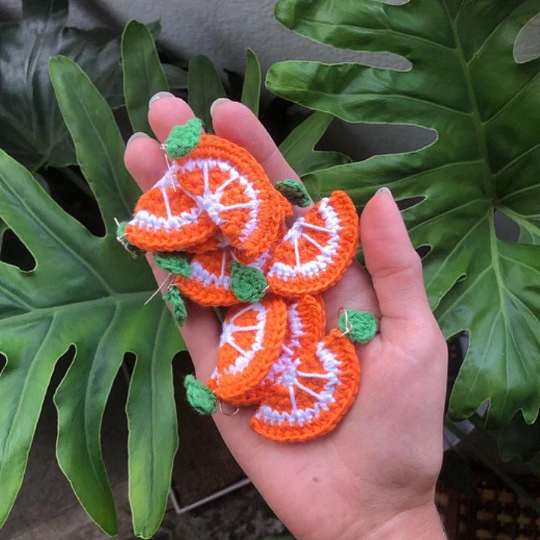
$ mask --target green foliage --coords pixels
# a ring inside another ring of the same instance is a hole
[[[447,337],[469,331],[470,347],[451,396],[450,413],[457,420],[471,415],[486,399],[490,401],[488,427],[501,427],[520,409],[527,423],[535,422],[540,404],[537,381],[540,377],[540,245],[540,184],[540,94],[538,90],[540,59],[518,65],[512,53],[519,31],[540,9],[540,0],[497,1],[414,0],[399,6],[372,0],[339,3],[329,0],[280,0],[276,7],[276,17],[288,27],[305,36],[333,47],[363,51],[389,51],[406,57],[412,64],[410,71],[402,72],[350,63],[328,65],[315,62],[281,62],[270,68],[266,86],[278,95],[351,122],[410,124],[437,130],[437,142],[417,152],[383,156],[308,174],[304,181],[316,196],[344,187],[360,207],[380,186],[390,186],[397,199],[416,202],[403,213],[415,246],[430,246],[430,251],[424,259],[425,279],[432,307]],[[518,243],[505,242],[496,237],[494,211],[503,212],[519,224],[522,233]]]
[[[160,63],[154,40],[146,25],[132,19],[127,25],[123,33],[122,38],[123,86],[126,105],[131,124],[135,132],[145,132],[150,135],[153,133],[148,122],[148,98],[161,91],[168,91],[169,87]]]
[[[0,377],[0,393],[4,404],[0,422],[0,524],[5,521],[22,482],[28,454],[44,397],[57,359],[74,343],[76,350],[75,359],[55,394],[59,420],[57,450],[58,460],[82,505],[107,534],[116,534],[115,508],[101,454],[100,431],[103,414],[112,385],[126,352],[135,352],[137,359],[131,381],[127,409],[129,428],[129,490],[135,533],[149,538],[160,524],[166,505],[174,456],[177,447],[176,414],[173,392],[171,359],[184,346],[163,302],[157,299],[142,307],[155,288],[155,283],[144,259],[133,260],[116,240],[114,218],[129,218],[140,192],[123,165],[124,144],[107,102],[79,67],[67,58],[59,57],[51,61],[51,76],[63,118],[73,139],[79,165],[98,203],[106,230],[105,237],[97,237],[58,206],[30,173],[4,152],[0,152],[0,216],[7,227],[13,230],[29,249],[37,263],[31,272],[23,272],[11,265],[0,262],[0,349],[9,360]],[[139,62],[139,57],[127,53],[124,60],[127,73],[135,73],[131,62]],[[148,47],[149,62],[157,62],[157,57]]]
[[[0,262],[0,351],[9,361],[0,374],[0,394],[3,406],[0,422],[0,526],[5,521],[20,488],[41,407],[58,358],[72,347],[75,358],[53,397],[58,413],[57,461],[85,510],[104,531],[113,536],[117,530],[115,506],[102,457],[100,434],[103,412],[126,351],[137,355],[131,379],[127,407],[129,434],[129,494],[135,534],[149,538],[159,526],[165,511],[175,452],[178,444],[171,361],[175,353],[184,348],[170,313],[159,298],[143,305],[157,287],[144,259],[133,259],[117,241],[115,220],[129,219],[140,192],[123,165],[124,144],[110,107],[123,104],[120,50],[128,115],[135,130],[149,130],[144,113],[149,99],[157,91],[167,88],[164,72],[171,87],[187,86],[186,71],[171,65],[161,65],[148,27],[133,21],[127,26],[122,40],[106,30],[81,31],[65,27],[68,0],[25,1],[23,22],[1,27],[0,73],[12,71],[19,74],[1,85],[0,103],[14,103],[8,110],[0,104],[0,144],[6,151],[0,151],[0,247],[5,231],[10,228],[31,252],[36,264],[28,273],[11,264]],[[72,163],[79,165],[84,179],[72,168],[57,169],[86,197],[98,201],[93,225],[106,231],[98,237],[58,205],[51,196],[44,177],[47,167],[61,167]],[[197,59],[190,84],[192,99],[206,112],[214,98],[223,95],[223,87],[207,77],[210,61]],[[12,54],[17,47],[36,60],[27,73],[17,66],[22,57]],[[50,55],[60,51],[75,59],[84,69],[65,56],[57,56],[50,63],[51,84],[46,66]],[[9,153],[16,155],[25,165],[18,164]],[[25,133],[26,125],[36,131]]]
[[[285,140],[280,144],[280,150],[292,168],[296,171],[299,176],[303,176],[311,172],[332,167],[333,166],[348,163],[352,160],[347,156],[338,152],[331,152],[315,151],[314,147],[324,134],[332,121],[334,117],[330,114],[319,112],[315,112],[291,132]]]
[[[188,98],[189,104],[197,117],[202,119],[206,131],[212,132],[212,119],[210,113],[210,107],[215,100],[226,96],[221,80],[213,64],[209,58],[203,55],[199,55],[192,58],[189,63],[188,74]]]
[[[102,28],[82,30],[67,26],[68,10],[68,0],[23,0],[23,19],[16,23],[3,23],[0,27],[0,147],[31,170],[35,170],[46,163],[51,166],[62,167],[76,163],[73,147],[59,111],[48,75],[48,59],[57,53],[68,55],[80,64],[112,106],[117,106],[122,102],[121,72],[118,60],[120,45],[118,36],[112,31]]]
[[[258,59],[254,52],[248,48],[246,56],[246,66],[241,98],[241,102],[252,110],[255,115],[259,114],[260,99],[261,91],[261,79],[262,81],[261,67]]]
[[[526,423],[521,412],[518,412],[507,425],[502,428],[498,435],[498,441],[501,451],[501,457],[507,461],[517,457],[526,462],[532,461],[537,456],[540,451],[540,419],[531,425]]]

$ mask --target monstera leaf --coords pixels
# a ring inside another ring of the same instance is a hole
[[[381,186],[390,186],[396,198],[413,204],[403,212],[415,245],[430,247],[424,259],[426,287],[437,317],[447,337],[468,331],[470,346],[451,396],[450,415],[459,420],[472,414],[486,399],[490,402],[488,427],[502,426],[520,409],[527,423],[535,422],[540,404],[540,225],[540,59],[518,64],[513,53],[515,40],[523,26],[540,11],[540,0],[411,0],[396,6],[376,0],[345,2],[334,0],[279,0],[275,15],[285,26],[309,38],[334,47],[359,51],[392,52],[407,58],[413,66],[407,72],[376,68],[354,63],[328,64],[295,61],[278,63],[269,70],[266,84],[273,93],[319,111],[329,112],[349,122],[404,124],[421,126],[437,131],[437,142],[417,152],[382,156],[309,174],[304,179],[314,195],[324,195],[337,188],[345,188],[360,207]],[[494,218],[497,211],[508,215],[522,229],[519,242],[502,241],[497,235]]]
[[[120,56],[120,40],[118,34],[106,29],[82,30],[67,26],[68,0],[23,0],[23,18],[20,22],[0,24],[0,147],[33,171],[45,163],[57,167],[62,167],[76,163],[73,147],[59,111],[49,79],[48,64],[50,57],[56,54],[66,54],[78,62],[86,71],[111,104],[118,107],[122,102],[122,76],[119,62]]]
[[[89,515],[110,535],[117,533],[114,503],[101,454],[100,427],[109,393],[126,352],[133,352],[137,358],[131,381],[127,409],[129,429],[129,492],[135,531],[139,536],[150,537],[160,524],[165,510],[171,479],[172,464],[177,445],[176,412],[173,391],[171,359],[183,344],[166,308],[160,299],[144,304],[156,287],[145,260],[133,260],[116,240],[115,218],[122,220],[130,216],[140,192],[123,166],[124,144],[110,108],[86,75],[69,59],[60,57],[51,60],[51,75],[61,111],[74,142],[79,165],[98,202],[106,231],[105,237],[97,237],[59,207],[28,171],[4,152],[0,151],[0,216],[6,226],[14,231],[34,256],[37,265],[31,272],[22,272],[16,267],[0,262],[0,350],[9,360],[0,377],[0,397],[2,404],[0,419],[0,525],[5,521],[21,484],[33,435],[48,385],[57,360],[72,345],[76,349],[75,358],[55,395],[58,417],[57,455],[59,464]],[[145,52],[152,62],[152,49]]]

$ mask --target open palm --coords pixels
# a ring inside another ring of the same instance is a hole
[[[335,327],[339,308],[371,310],[380,318],[380,334],[369,344],[357,347],[361,370],[361,384],[356,402],[336,430],[329,435],[305,444],[284,445],[264,439],[249,429],[249,420],[254,410],[242,410],[233,417],[216,414],[215,421],[231,452],[276,513],[299,539],[338,540],[368,538],[444,538],[434,506],[434,488],[442,457],[442,423],[446,382],[447,346],[430,310],[423,285],[421,262],[411,244],[398,208],[388,191],[381,191],[366,205],[361,218],[361,240],[368,273],[357,263],[350,268],[340,282],[324,295],[329,329]],[[126,167],[145,192],[165,173],[167,165],[160,145],[175,125],[182,124],[195,115],[182,99],[165,94],[153,101],[149,111],[149,122],[159,141],[139,133],[130,140],[125,157]],[[216,134],[244,147],[259,161],[272,181],[297,178],[258,119],[242,104],[220,99],[211,110]],[[189,316],[181,331],[194,362],[197,377],[204,382],[215,367],[221,325],[213,311],[189,304]],[[154,266],[157,282],[163,283],[166,273]]]

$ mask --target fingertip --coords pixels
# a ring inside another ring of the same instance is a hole
[[[361,238],[364,249],[370,249],[372,242],[389,241],[393,241],[396,234],[410,246],[409,237],[402,217],[399,209],[391,192],[388,188],[380,188],[375,194],[367,203],[361,215],[360,222]]]
[[[271,181],[275,182],[279,180],[292,179],[299,181],[298,176],[282,155],[272,138],[254,113],[246,106],[238,102],[218,100],[214,104],[212,111],[213,117],[213,124],[216,135],[225,138],[246,149],[261,164]]]
[[[177,125],[183,124],[195,116],[189,105],[181,98],[165,96],[151,103],[148,115],[148,120],[152,129],[159,141],[163,142],[169,135],[171,129]]]
[[[124,161],[126,168],[135,180],[143,192],[148,190],[165,173],[166,168],[166,164],[163,153],[158,142],[154,139],[148,136],[131,138],[128,142],[124,157]]]

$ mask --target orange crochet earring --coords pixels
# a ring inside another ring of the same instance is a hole
[[[287,327],[287,306],[285,301],[279,297],[267,296],[261,302],[247,305],[242,304],[229,309],[225,318],[218,353],[218,364],[208,382],[208,386],[216,395],[220,399],[234,403],[235,399],[258,386],[269,371],[273,363],[279,355]]]
[[[297,297],[307,294],[315,294],[325,291],[338,281],[351,263],[358,247],[359,231],[359,221],[355,206],[345,192],[336,191],[328,198],[323,199],[304,215],[297,219],[276,248],[267,276],[269,287],[272,292],[288,297]]]
[[[287,302],[287,327],[283,342],[280,349],[279,354],[259,384],[254,388],[229,400],[233,405],[242,406],[261,403],[279,375],[286,369],[289,359],[302,354],[315,353],[317,342],[323,337],[326,324],[324,306],[322,298],[307,295],[299,299]]]
[[[253,430],[267,438],[280,442],[299,442],[316,438],[329,432],[334,429],[353,403],[358,390],[360,379],[360,367],[354,346],[343,334],[340,330],[335,329],[323,340],[317,344],[315,352],[301,353],[285,361],[272,386],[266,392],[264,398],[250,424]]]

